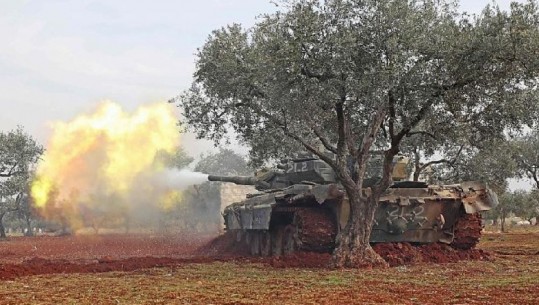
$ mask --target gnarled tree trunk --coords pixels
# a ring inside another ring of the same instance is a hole
[[[387,267],[387,262],[374,251],[369,242],[374,218],[374,214],[377,206],[378,196],[368,195],[370,196],[361,196],[358,190],[356,193],[350,192],[348,198],[350,205],[350,219],[347,225],[339,234],[337,238],[337,244],[333,254],[333,267],[338,268]]]

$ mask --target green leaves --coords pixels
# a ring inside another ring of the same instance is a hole
[[[42,146],[37,143],[31,136],[25,133],[20,126],[15,130],[0,133],[0,177],[5,178],[0,181],[0,196],[4,197],[14,196],[20,192],[24,192],[30,178],[34,165],[36,164],[44,150]]]
[[[517,128],[524,122],[531,122],[531,112],[524,112],[525,106],[537,102],[535,95],[530,95],[537,74],[535,54],[538,50],[537,9],[533,4],[513,5],[511,13],[488,8],[472,22],[458,14],[453,2],[439,1],[327,1],[323,4],[316,1],[298,1],[279,12],[265,17],[252,28],[246,30],[235,24],[214,31],[199,51],[194,86],[179,99],[189,124],[202,137],[209,137],[217,141],[231,128],[244,143],[259,147],[260,139],[269,134],[278,137],[296,135],[315,148],[325,140],[338,143],[338,120],[334,108],[338,101],[345,101],[346,120],[351,132],[348,136],[360,139],[376,106],[387,102],[389,93],[395,95],[393,124],[396,129],[407,128],[426,106],[429,110],[418,119],[430,121],[426,128],[450,121],[457,128],[471,128],[480,131],[491,128],[500,134],[506,126]],[[284,150],[293,139],[289,139],[280,146]],[[269,150],[264,152],[271,156],[277,152]]]
[[[16,129],[8,132],[0,132],[0,237],[5,237],[5,232],[1,222],[5,213],[15,211],[23,205],[28,206],[28,198],[29,184],[32,177],[33,168],[39,159],[44,150],[32,137],[24,132],[21,126]]]
[[[518,138],[511,142],[511,148],[513,160],[517,163],[518,174],[522,177],[531,179],[534,183],[537,189],[539,189],[539,127],[535,125],[535,128],[528,134],[519,138]]]
[[[13,130],[6,133],[1,131],[0,136],[0,177],[11,177],[15,175],[27,173],[32,165],[36,163],[43,152],[43,147],[37,143],[31,136],[25,133],[21,127],[19,127],[15,130]]]

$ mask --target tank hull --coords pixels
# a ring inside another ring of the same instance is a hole
[[[242,201],[226,207],[223,214],[226,230],[238,233],[238,242],[255,243],[252,253],[266,255],[287,253],[299,250],[322,252],[329,252],[333,250],[337,233],[346,225],[350,208],[344,192],[336,184],[324,185],[297,184],[288,188],[255,194]],[[467,182],[457,185],[390,188],[380,199],[376,212],[370,239],[372,243],[405,242],[425,244],[439,242],[449,244],[461,249],[471,248],[478,242],[481,229],[479,213],[493,208],[498,202],[494,193],[490,191],[486,185],[478,182]],[[264,251],[262,244],[270,250]]]

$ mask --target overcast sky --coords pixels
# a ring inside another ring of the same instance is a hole
[[[92,110],[102,99],[110,99],[131,110],[144,103],[166,100],[176,95],[189,86],[194,68],[196,48],[202,45],[211,31],[229,23],[236,22],[248,26],[253,25],[260,14],[276,11],[275,5],[266,0],[206,0],[190,1],[164,0],[142,1],[80,0],[76,1],[56,0],[0,0],[0,131],[6,131],[21,125],[44,145],[48,135],[47,121],[68,120],[80,113]],[[462,0],[460,9],[473,13],[479,13],[489,0]],[[193,146],[190,139],[187,149],[195,155],[208,146],[202,143]],[[509,0],[497,0],[498,4],[506,10],[509,6]]]

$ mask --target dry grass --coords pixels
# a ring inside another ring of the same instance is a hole
[[[539,297],[539,231],[518,231],[506,234],[486,233],[479,247],[494,253],[494,261],[472,261],[439,265],[429,264],[383,269],[365,270],[286,269],[272,268],[262,264],[228,263],[187,264],[174,267],[148,269],[131,272],[116,272],[93,274],[50,275],[22,277],[15,280],[0,282],[0,304],[7,304],[536,304]]]

